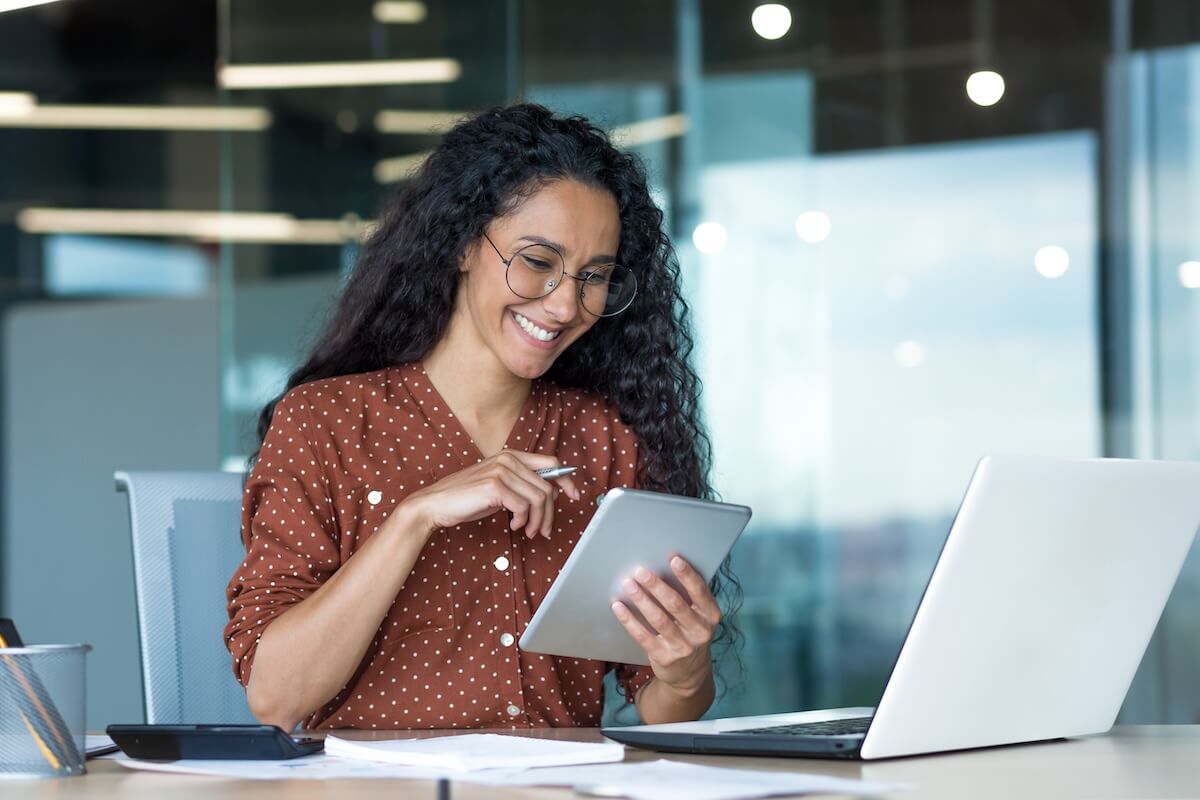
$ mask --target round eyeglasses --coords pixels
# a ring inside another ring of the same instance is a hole
[[[506,282],[512,292],[525,299],[539,299],[547,296],[557,288],[565,277],[580,283],[579,299],[584,309],[593,316],[608,317],[619,314],[629,307],[637,293],[636,276],[627,268],[614,264],[592,265],[576,276],[566,272],[564,258],[557,249],[547,244],[530,244],[519,249],[507,260],[485,232],[484,236],[506,266]]]

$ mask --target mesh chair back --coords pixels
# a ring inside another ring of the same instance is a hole
[[[245,692],[232,675],[229,655],[222,638],[227,617],[224,588],[245,555],[239,535],[243,474],[216,472],[116,472],[117,490],[127,492],[129,500],[136,598],[146,716],[149,723],[231,723],[255,721],[246,704]]]

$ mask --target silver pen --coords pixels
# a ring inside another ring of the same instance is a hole
[[[570,475],[577,471],[577,468],[573,466],[558,466],[560,467],[545,468],[536,470],[536,474],[540,477],[547,480],[553,479]]]

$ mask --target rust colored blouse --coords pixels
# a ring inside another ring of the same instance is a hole
[[[411,728],[596,726],[601,720],[604,674],[613,667],[628,698],[653,676],[650,669],[523,652],[515,645],[596,508],[596,498],[614,486],[635,487],[638,442],[612,405],[599,396],[537,380],[506,443],[507,448],[553,455],[579,469],[573,477],[584,497],[577,503],[562,493],[557,498],[551,539],[508,530],[508,512],[433,533],[348,684],[306,720],[306,728]],[[243,497],[242,535],[248,554],[227,588],[229,622],[224,633],[236,676],[245,686],[251,673],[258,639],[273,619],[314,592],[355,553],[407,495],[484,458],[418,363],[379,371],[312,382],[292,389],[279,403]]]

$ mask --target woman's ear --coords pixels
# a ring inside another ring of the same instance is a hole
[[[477,260],[480,252],[479,242],[476,241],[466,247],[458,263],[458,272],[465,274],[469,274],[471,267]]]

